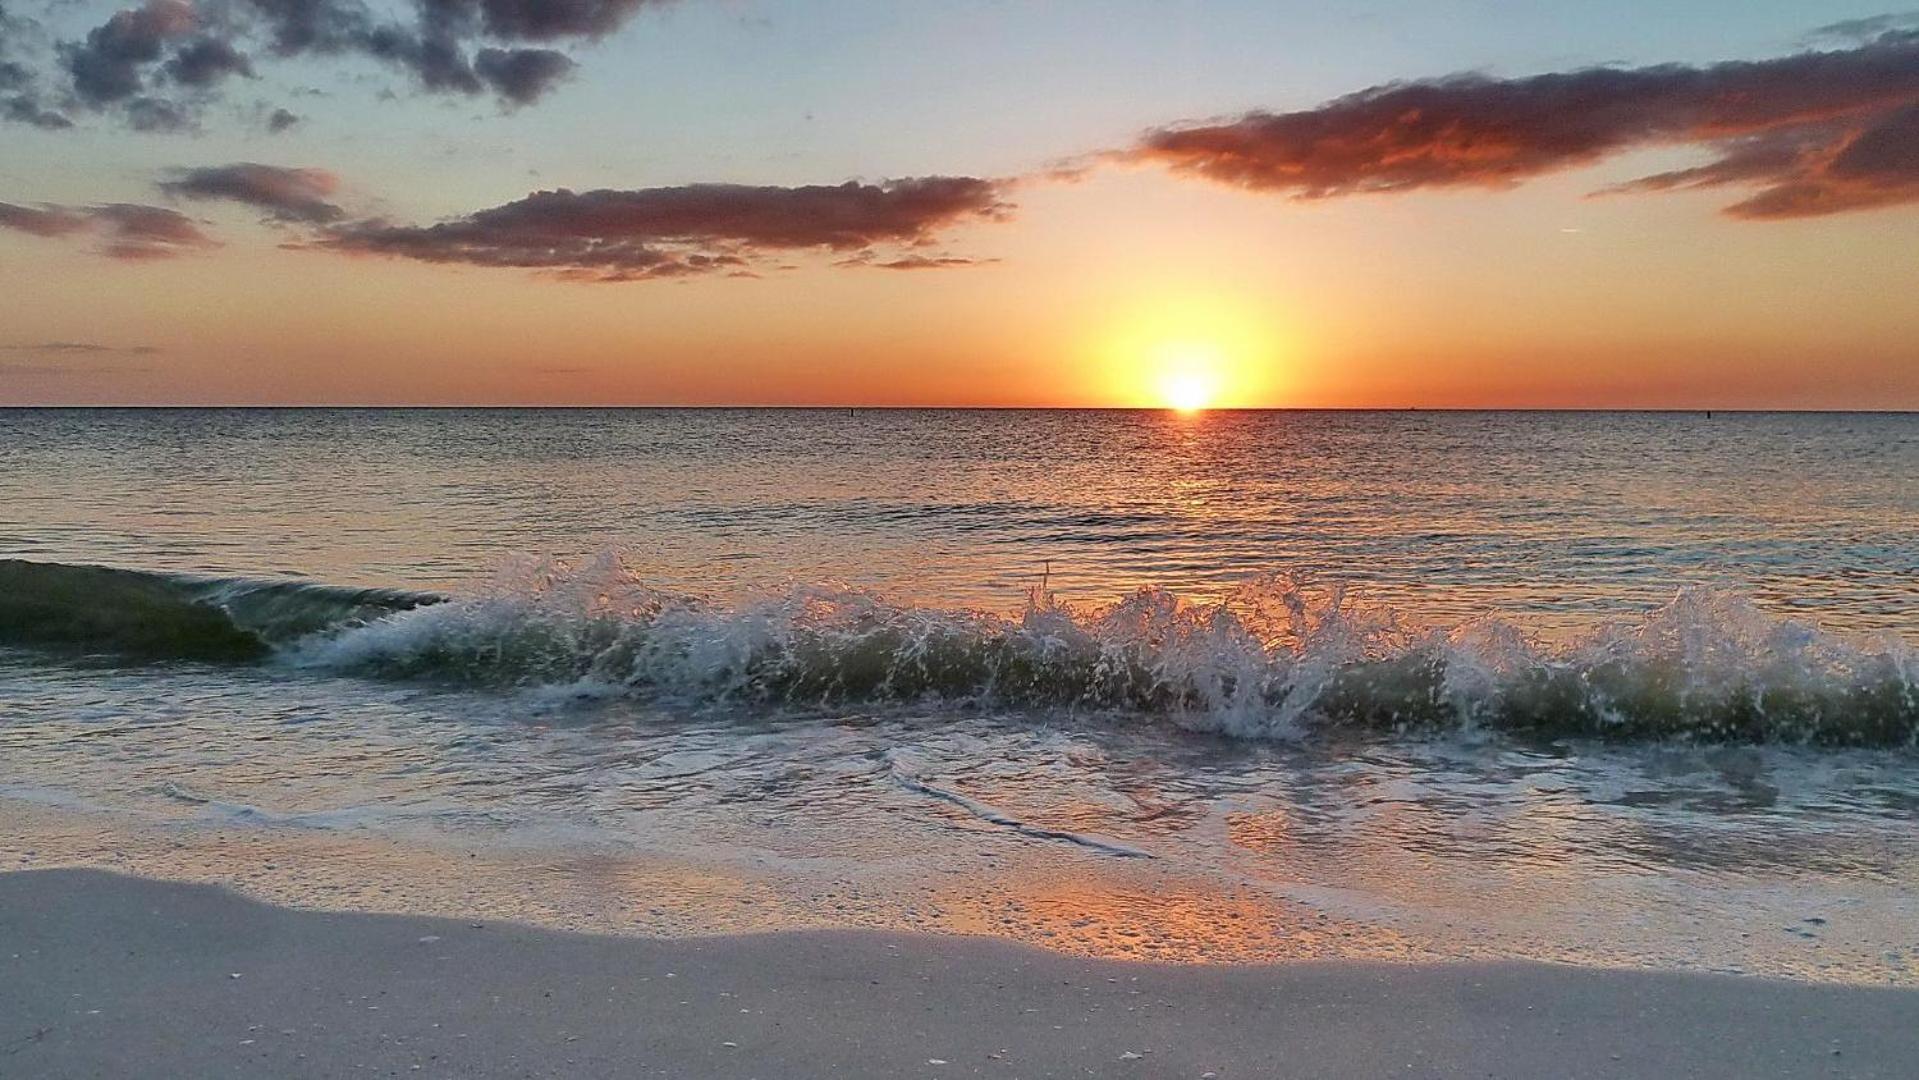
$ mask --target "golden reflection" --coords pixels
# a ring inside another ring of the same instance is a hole
[[[948,902],[951,929],[1011,938],[1057,951],[1088,956],[1186,963],[1251,962],[1329,958],[1409,959],[1426,955],[1394,930],[1342,920],[1247,888],[1180,877],[1081,878],[1011,883],[1003,894]]]

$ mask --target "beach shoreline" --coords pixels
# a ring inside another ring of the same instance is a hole
[[[804,931],[688,939],[590,936],[494,921],[298,911],[256,903],[224,889],[77,870],[0,873],[0,1017],[0,1073],[49,1077],[160,1075],[317,1077],[338,1075],[823,1077],[1272,1076],[1897,1076],[1919,1055],[1915,991],[1801,984],[1746,977],[1596,970],[1529,963],[1180,965],[1070,957],[993,939],[846,931]]]

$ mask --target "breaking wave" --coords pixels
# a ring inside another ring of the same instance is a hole
[[[577,694],[801,706],[939,702],[996,710],[1080,709],[1160,716],[1191,728],[1250,738],[1297,739],[1328,730],[1482,729],[1548,735],[1891,746],[1912,744],[1919,729],[1919,663],[1904,640],[1853,641],[1765,612],[1738,594],[1689,588],[1633,623],[1605,627],[1569,644],[1542,643],[1511,623],[1490,619],[1449,627],[1422,627],[1338,589],[1279,573],[1248,582],[1218,602],[1196,603],[1151,587],[1104,607],[1075,607],[1036,593],[1018,616],[895,605],[858,588],[812,586],[727,605],[650,588],[608,555],[579,565],[532,559],[509,562],[489,585],[453,599],[415,593],[179,577],[95,568],[0,562],[0,641],[116,649],[150,656],[273,661],[315,671]]]
[[[276,648],[315,634],[336,632],[443,599],[435,595],[382,589],[351,589],[299,581],[264,581],[169,574],[95,566],[81,566],[0,559],[0,644],[99,652],[162,660],[250,661],[269,657]]]

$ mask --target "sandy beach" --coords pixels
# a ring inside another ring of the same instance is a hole
[[[1358,1077],[1905,1076],[1919,1055],[1919,996],[1910,991],[1833,987],[1735,977],[1615,972],[1530,964],[1190,966],[1083,960],[983,939],[812,932],[669,941],[557,933],[507,923],[292,911],[255,903],[218,888],[157,882],[87,870],[0,874],[0,1075],[25,1077],[220,1076],[703,1077]]]

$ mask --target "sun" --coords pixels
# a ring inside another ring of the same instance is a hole
[[[1194,413],[1208,408],[1220,394],[1228,366],[1226,349],[1215,342],[1182,340],[1160,343],[1153,351],[1153,366],[1155,370],[1155,389],[1164,407],[1183,413]]]
[[[1166,407],[1178,412],[1189,413],[1201,411],[1209,406],[1217,395],[1217,380],[1201,372],[1181,371],[1169,373],[1162,378],[1159,388],[1160,395]]]
[[[1256,407],[1272,399],[1279,365],[1277,335],[1269,310],[1247,299],[1216,293],[1192,294],[1169,293],[1142,297],[1135,303],[1118,305],[1122,314],[1087,340],[1087,356],[1098,368],[1097,378],[1110,402],[1130,407],[1163,409],[1188,416],[1213,409]]]

